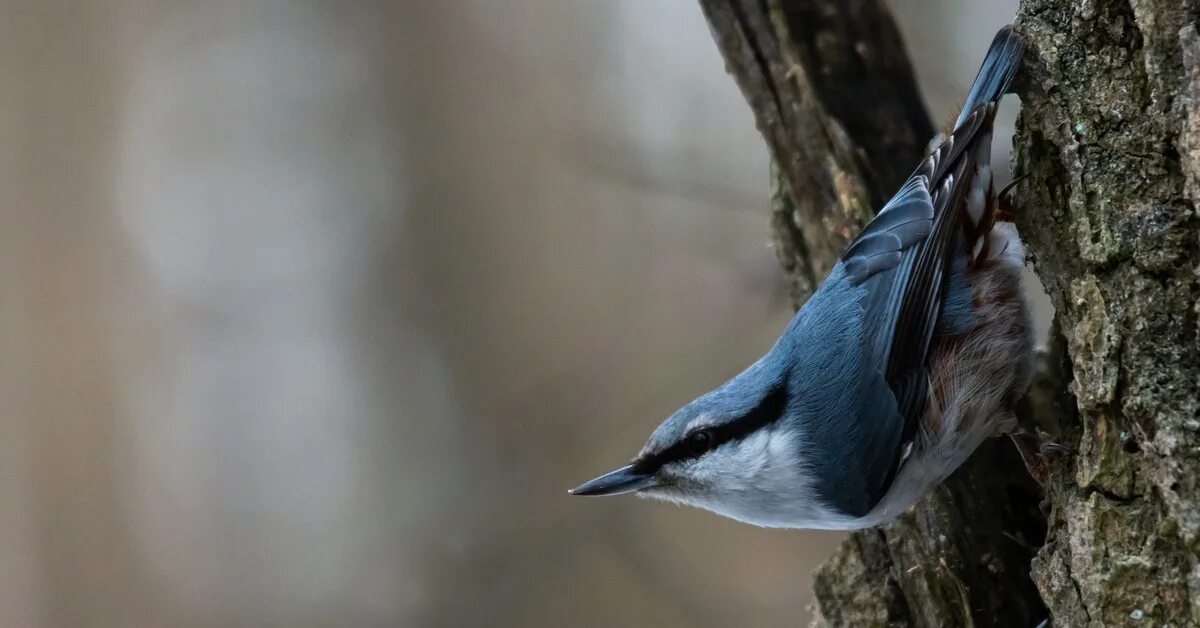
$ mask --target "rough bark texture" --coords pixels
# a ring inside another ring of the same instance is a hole
[[[792,284],[794,300],[802,300],[828,271],[846,243],[872,215],[874,207],[902,181],[927,140],[933,131],[924,111],[895,24],[872,2],[821,3],[789,3],[786,10],[779,4],[737,0],[704,0],[700,1],[728,67],[751,106],[775,163],[775,243],[778,254]],[[850,93],[845,88],[849,79],[867,82],[878,96],[877,107],[853,106],[854,116],[833,117],[829,111],[842,111]],[[792,39],[790,25],[807,24],[802,40]]]
[[[1176,0],[1076,2],[1057,0],[1023,1],[1018,25],[1031,44],[1017,142],[1017,170],[1031,175],[1020,188],[1020,231],[1029,245],[1035,266],[1054,303],[1072,367],[1070,388],[1080,416],[1070,435],[1080,454],[1052,485],[1050,533],[1033,566],[1033,577],[1053,616],[1064,625],[1116,625],[1135,621],[1150,626],[1200,625],[1200,565],[1196,545],[1200,528],[1200,361],[1197,322],[1200,234],[1196,213],[1200,109],[1192,102],[1200,85],[1200,44],[1194,23],[1199,3]]]
[[[816,575],[817,624],[842,626],[1034,626],[1048,617],[1061,627],[1135,623],[1156,626],[1200,625],[1200,507],[1196,476],[1200,471],[1200,240],[1194,197],[1200,192],[1200,105],[1200,49],[1195,0],[1025,0],[1016,24],[1029,43],[1025,74],[1017,86],[1024,103],[1016,147],[1017,172],[1029,175],[1018,189],[1019,227],[1057,310],[1056,331],[1021,416],[1079,450],[1077,456],[1053,464],[1044,502],[1007,441],[989,442],[947,483],[892,524],[854,534]],[[882,2],[866,0],[700,0],[719,46],[758,121],[774,160],[773,237],[798,305],[824,275],[846,242],[912,167],[932,132],[894,25]]]

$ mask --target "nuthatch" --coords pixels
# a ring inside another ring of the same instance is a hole
[[[1021,284],[1024,249],[992,186],[990,151],[996,107],[1018,70],[1024,45],[1009,26],[996,35],[949,136],[935,138],[921,164],[849,246],[819,288],[790,321],[773,348],[743,372],[683,407],[661,424],[631,463],[569,491],[576,495],[612,495],[626,493],[697,506],[742,521],[769,527],[855,529],[876,525],[894,518],[950,475],[986,438],[1015,429],[1013,406],[1024,394],[1032,377],[1032,328]]]

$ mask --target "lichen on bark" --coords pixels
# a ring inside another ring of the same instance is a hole
[[[1200,231],[1195,208],[1196,144],[1194,133],[1197,47],[1195,3],[1142,0],[1078,3],[1055,0],[1023,1],[1017,24],[1030,46],[1016,146],[1017,171],[1029,176],[1019,187],[1019,228],[1054,304],[1072,365],[1071,385],[1079,415],[1077,457],[1052,483],[1049,535],[1034,564],[1033,577],[1052,614],[1062,626],[1113,625],[1136,621],[1155,626],[1200,624],[1200,562],[1197,558],[1197,519],[1200,507],[1195,476],[1200,470],[1200,374],[1195,307],[1200,263]]]

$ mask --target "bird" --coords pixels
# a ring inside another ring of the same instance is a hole
[[[628,494],[697,507],[740,521],[764,527],[851,530],[880,525],[898,516],[948,477],[988,438],[1013,433],[1017,426],[1013,409],[1031,383],[1034,359],[1032,325],[1022,283],[1025,251],[1009,212],[994,187],[990,158],[996,108],[1019,70],[1025,45],[1011,25],[996,33],[950,132],[934,136],[914,172],[855,238],[767,353],[729,381],[691,401],[661,423],[631,462],[568,491],[573,495],[594,496]]]

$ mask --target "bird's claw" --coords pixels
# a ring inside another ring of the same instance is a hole
[[[1067,446],[1057,442],[1049,440],[1041,440],[1039,444],[1039,450],[1042,455],[1048,458],[1060,458],[1072,454],[1073,450]]]
[[[1049,479],[1050,462],[1073,453],[1072,449],[1053,440],[1051,435],[1039,429],[1032,431],[1023,428],[1011,432],[1009,435],[1031,476],[1044,489]]]

